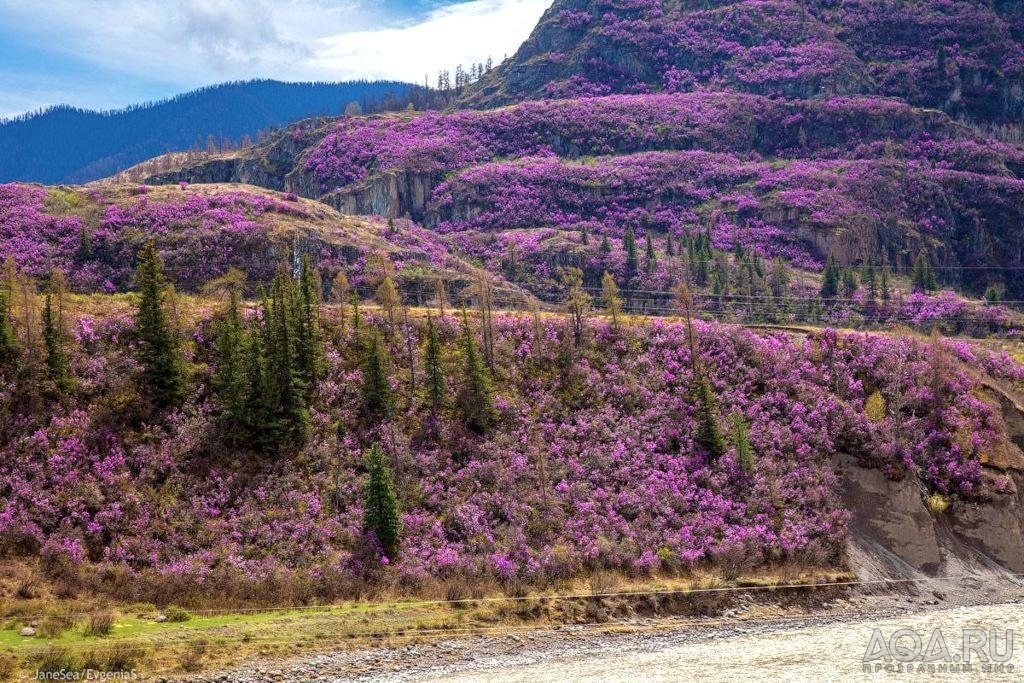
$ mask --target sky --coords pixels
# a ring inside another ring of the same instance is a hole
[[[422,83],[426,74],[435,83],[438,69],[493,59],[498,62],[523,42],[552,0],[0,0],[0,118],[59,103],[94,109],[109,109],[166,97],[195,88],[231,80],[269,78],[288,81],[369,79],[388,78]]]

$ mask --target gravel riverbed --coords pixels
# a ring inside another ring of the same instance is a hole
[[[263,661],[191,678],[190,682],[277,683],[365,681],[396,683],[411,681],[608,681],[745,680],[753,681],[808,680],[854,681],[908,678],[908,674],[883,671],[864,673],[864,658],[876,627],[887,640],[896,629],[909,628],[920,634],[926,645],[932,632],[938,628],[952,655],[960,655],[963,629],[1015,630],[1021,634],[1010,662],[1015,669],[990,672],[981,670],[981,661],[966,677],[971,680],[1018,681],[1024,668],[1024,595],[1009,596],[1007,601],[990,604],[967,604],[930,593],[920,596],[858,596],[836,600],[813,611],[789,610],[765,611],[754,605],[740,606],[719,617],[632,619],[611,624],[569,625],[541,628],[504,628],[492,634],[469,637],[440,637],[400,646],[374,647],[299,655],[287,660]],[[909,677],[921,680],[937,675],[926,671]]]

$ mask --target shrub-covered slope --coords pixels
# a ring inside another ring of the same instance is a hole
[[[620,241],[628,227],[641,237],[650,230],[660,240],[710,230],[718,247],[738,241],[768,257],[780,255],[803,267],[823,263],[831,252],[846,264],[886,261],[906,269],[923,247],[950,280],[979,292],[996,283],[1019,299],[1012,272],[1021,265],[1021,195],[1024,154],[1019,147],[991,141],[935,111],[917,109],[892,98],[846,97],[808,101],[784,101],[748,94],[702,92],[667,95],[639,95],[531,102],[495,110],[344,118],[331,125],[321,121],[303,124],[247,157],[235,155],[154,179],[251,180],[321,198],[346,213],[404,215],[444,232],[456,232],[467,246],[511,229],[556,230],[573,242],[581,230],[596,235],[589,251],[597,250],[602,235]],[[549,267],[579,261],[570,248],[548,252]],[[599,271],[586,273],[591,283],[601,276]]]
[[[267,282],[281,262],[308,253],[320,267],[327,282],[342,268],[349,272],[359,286],[367,261],[383,253],[402,279],[444,274],[446,280],[470,282],[479,271],[454,253],[446,238],[406,221],[342,216],[325,205],[260,188],[234,185],[180,185],[172,186],[110,186],[54,188],[20,184],[0,184],[0,261],[10,255],[18,268],[33,277],[48,278],[54,269],[61,269],[76,292],[121,291],[131,287],[131,277],[139,250],[148,240],[153,240],[177,286],[191,292],[234,267],[245,271],[254,282]]]
[[[67,302],[68,350],[75,387],[43,411],[32,397],[49,386],[20,379],[1,385],[0,546],[6,555],[40,554],[56,577],[107,576],[106,589],[134,595],[147,577],[164,586],[219,586],[244,591],[249,580],[280,589],[298,575],[315,582],[307,595],[349,593],[364,580],[402,577],[406,587],[462,577],[542,583],[608,567],[631,572],[672,571],[710,564],[735,569],[776,562],[841,563],[846,520],[831,460],[844,452],[892,477],[910,477],[952,500],[997,497],[1015,491],[1011,478],[980,466],[1008,447],[999,413],[978,397],[979,384],[959,361],[998,368],[1009,379],[1022,381],[1024,372],[1008,358],[977,358],[966,347],[825,331],[814,339],[761,335],[713,324],[696,324],[700,374],[710,379],[711,403],[702,403],[684,326],[675,322],[636,323],[617,331],[604,321],[588,321],[577,343],[560,319],[527,320],[499,315],[494,320],[493,402],[498,418],[488,430],[471,429],[463,419],[469,374],[463,333],[451,317],[439,321],[442,408],[432,409],[424,392],[424,320],[408,331],[377,315],[340,327],[337,310],[324,312],[325,371],[310,399],[310,431],[305,444],[273,453],[250,451],[218,420],[225,406],[208,379],[219,359],[209,303],[180,301],[177,308],[191,374],[188,397],[178,409],[154,416],[145,412],[147,386],[139,380],[134,329],[125,300],[96,297]],[[403,526],[399,548],[384,562],[364,527],[365,448],[380,442],[393,470]],[[390,414],[367,415],[367,353],[376,327],[386,348],[385,375],[395,396]],[[725,436],[723,455],[716,457],[703,438],[704,404]],[[732,427],[738,419],[750,426],[747,452]],[[409,350],[414,353],[419,390],[413,391]]]
[[[468,106],[493,106],[528,99],[685,90],[703,87],[803,98],[856,94],[896,96],[914,105],[945,110],[953,116],[987,124],[1009,123],[1018,130],[1024,105],[1024,13],[1019,2],[972,0],[925,0],[899,3],[891,0],[811,1],[713,0],[557,0],[515,56],[482,79],[462,100]]]

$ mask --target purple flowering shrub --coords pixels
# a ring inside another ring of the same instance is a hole
[[[0,261],[11,255],[19,269],[32,277],[45,278],[57,267],[65,272],[74,290],[112,292],[130,288],[137,253],[147,240],[153,240],[177,285],[191,291],[234,267],[244,270],[253,282],[268,281],[278,263],[296,247],[314,256],[328,278],[343,267],[362,271],[368,255],[386,252],[397,270],[445,270],[466,274],[473,268],[454,253],[447,238],[402,219],[389,226],[383,218],[343,218],[327,206],[251,187],[189,185],[154,187],[142,192],[137,187],[82,191],[50,189],[32,185],[0,184]]]
[[[714,385],[721,422],[740,412],[749,423],[756,464],[753,473],[744,472],[732,447],[716,462],[697,444],[690,355],[681,323],[664,321],[634,325],[617,334],[602,320],[589,321],[588,341],[567,366],[564,323],[543,319],[538,334],[521,317],[496,315],[497,430],[480,437],[443,418],[438,440],[424,434],[419,405],[398,411],[390,424],[372,428],[361,422],[359,406],[360,367],[351,332],[336,334],[335,312],[328,311],[327,373],[313,401],[311,435],[300,455],[274,459],[218,448],[212,405],[204,390],[160,423],[144,426],[117,418],[131,403],[130,319],[125,313],[95,311],[72,322],[72,371],[80,383],[73,397],[44,414],[21,416],[5,425],[0,474],[0,538],[6,553],[37,552],[54,561],[85,562],[131,575],[156,574],[201,582],[227,568],[259,580],[295,571],[359,576],[370,569],[362,535],[362,452],[370,440],[380,440],[394,463],[405,531],[399,561],[389,569],[413,583],[467,574],[535,582],[602,568],[637,571],[685,569],[741,556],[753,564],[783,560],[838,561],[847,529],[831,458],[844,451],[894,477],[918,477],[929,489],[964,496],[982,496],[979,457],[999,439],[999,423],[990,407],[972,395],[976,380],[954,366],[931,383],[929,346],[909,339],[825,332],[813,341],[697,322],[699,357]],[[403,396],[409,382],[403,335],[386,335],[394,365],[391,385]],[[456,320],[440,321],[451,391],[458,377]],[[864,416],[864,398],[877,388],[885,395],[889,411],[880,423]],[[188,355],[201,368],[211,349],[200,322]],[[941,421],[930,419],[937,392],[943,408]]]
[[[449,172],[497,159],[556,154],[571,157],[696,148],[724,152],[755,152],[763,156],[831,158],[849,156],[860,158],[896,157],[925,160],[944,167],[991,173],[1005,172],[1006,163],[1024,165],[1024,154],[1013,146],[988,141],[961,128],[941,113],[918,110],[897,100],[865,97],[839,97],[821,101],[786,101],[748,94],[702,91],[690,93],[579,98],[580,92],[561,93],[565,99],[526,102],[496,110],[341,118],[327,136],[308,151],[304,166],[324,192],[355,183],[374,173],[400,169],[418,173]]]

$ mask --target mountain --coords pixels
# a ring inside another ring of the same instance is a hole
[[[225,140],[236,143],[245,135],[255,138],[260,131],[312,115],[341,113],[350,102],[358,102],[367,110],[388,106],[404,107],[410,99],[423,96],[423,88],[394,81],[330,83],[287,83],[265,80],[221,84],[187,93],[162,101],[104,113],[61,106],[0,123],[0,182],[25,181],[52,183],[83,183],[113,174],[146,159],[171,150],[184,150],[196,145],[205,147],[211,135],[218,145]]]
[[[676,92],[705,88],[796,98],[872,95],[897,97],[915,106],[942,109],[955,118],[991,125],[1008,124],[1018,132],[1024,105],[1024,5],[1012,0],[921,0],[909,3],[886,0],[737,1],[713,0],[557,0],[516,54],[476,84],[461,100],[464,107],[490,107],[530,99],[575,97],[621,93]]]

